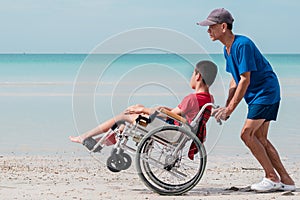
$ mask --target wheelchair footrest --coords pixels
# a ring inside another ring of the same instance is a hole
[[[95,150],[94,147],[97,143],[98,142],[94,139],[92,138],[88,138],[84,140],[83,143],[84,146],[91,151],[96,152],[100,152],[102,148],[101,146],[98,146]]]

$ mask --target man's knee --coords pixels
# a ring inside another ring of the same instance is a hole
[[[242,136],[240,136],[243,142],[248,146],[253,142],[255,136],[253,128],[248,127],[244,127],[242,130],[241,135]]]
[[[269,142],[267,138],[262,135],[259,135],[259,133],[257,133],[257,130],[253,130],[255,129],[245,127],[242,131],[241,136],[242,141],[248,146],[252,144],[256,138],[265,148],[268,148]]]

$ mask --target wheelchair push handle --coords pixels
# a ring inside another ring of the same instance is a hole
[[[218,105],[214,105],[213,108],[216,109],[220,108],[220,106]],[[216,120],[218,124],[219,122],[219,125],[222,125],[222,121],[221,120],[217,120]],[[214,117],[214,115],[210,115],[213,117]]]

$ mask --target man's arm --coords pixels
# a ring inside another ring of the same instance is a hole
[[[230,83],[228,96],[225,107],[227,107],[232,99],[235,93],[237,86],[235,81],[232,77],[232,81],[231,79]]]
[[[228,105],[226,107],[228,117],[234,110],[240,102],[244,96],[247,90],[250,83],[250,76],[251,72],[246,72],[242,74],[241,73],[240,78],[241,78],[237,86],[233,96]]]
[[[235,89],[235,87],[234,82],[231,81],[229,94],[228,99],[226,103],[226,107],[219,108],[214,110],[212,114],[216,119],[217,121],[222,120],[227,120],[228,118],[240,102],[244,96],[247,90],[250,83],[250,72],[246,72],[242,74],[241,73],[240,78],[241,78],[238,84]]]

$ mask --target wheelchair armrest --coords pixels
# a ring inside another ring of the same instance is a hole
[[[164,108],[162,108],[159,110],[162,114],[163,113],[170,117],[175,119],[176,120],[185,124],[187,123],[187,120],[181,116],[171,112],[171,111],[168,110]]]

